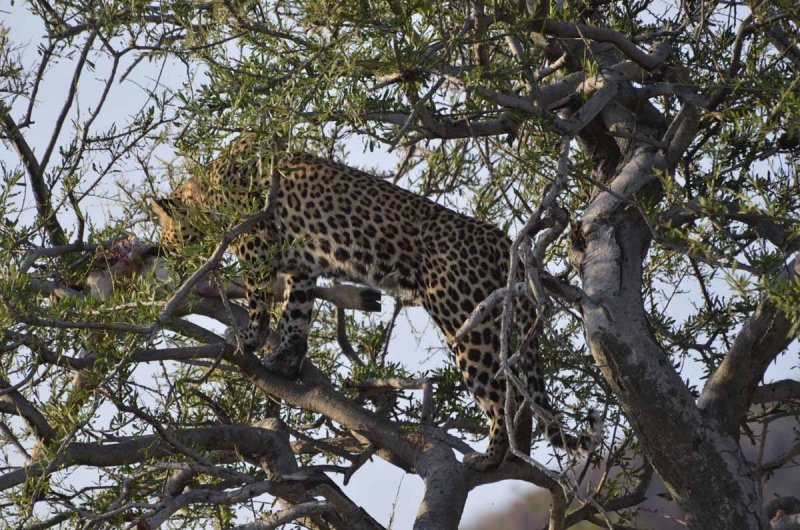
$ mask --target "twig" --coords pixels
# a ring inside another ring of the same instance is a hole
[[[370,389],[389,388],[403,390],[415,389],[414,390],[424,389],[426,384],[436,382],[437,378],[404,379],[393,377],[387,378],[375,378],[367,379],[362,382],[356,383],[350,383],[350,386],[361,389]]]
[[[390,340],[400,313],[403,307],[403,303],[400,299],[396,299],[395,302],[392,315],[386,327],[383,346],[381,353],[380,360],[381,365],[385,361],[388,351]],[[372,359],[373,363],[376,359]]]
[[[53,245],[63,245],[67,244],[67,239],[53,212],[49,191],[43,180],[42,167],[14,121],[10,115],[10,110],[0,102],[0,115],[2,115],[2,123],[8,137],[21,159],[29,177],[36,204],[38,215],[50,235]]]
[[[392,139],[388,142],[389,146],[388,151],[391,152],[396,146],[399,141],[413,123],[417,116],[425,112],[424,105],[432,97],[445,81],[445,77],[440,77],[434,85],[420,98],[414,102],[414,105],[406,120]],[[430,120],[427,120],[430,124]]]
[[[298,519],[316,515],[322,515],[330,513],[334,511],[334,507],[327,501],[310,501],[303,503],[297,504],[265,518],[261,521],[235,527],[231,530],[272,530],[289,523]]]
[[[490,314],[495,307],[502,302],[509,296],[519,296],[524,295],[527,291],[527,285],[523,282],[519,282],[512,285],[510,288],[506,287],[498,288],[487,296],[484,300],[479,303],[455,334],[455,338],[460,340],[476,326],[483,322]]]

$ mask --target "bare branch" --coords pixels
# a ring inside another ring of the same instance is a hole
[[[527,293],[527,286],[525,282],[518,282],[513,284],[510,290],[505,287],[497,289],[488,295],[483,301],[478,304],[467,319],[457,331],[455,337],[457,339],[461,339],[476,326],[485,321],[495,308],[509,296],[521,296]]]
[[[786,379],[772,383],[765,384],[761,386],[757,387],[753,395],[752,403],[757,404],[775,402],[796,401],[800,401],[800,381]]]
[[[323,501],[311,501],[304,503],[294,505],[268,517],[261,521],[235,527],[233,530],[272,530],[298,519],[308,517],[312,515],[320,515],[330,513],[334,508],[330,503]]]
[[[768,365],[779,354],[796,338],[800,320],[797,312],[800,308],[792,303],[793,311],[786,313],[787,304],[778,304],[768,292],[762,299],[754,315],[743,324],[727,355],[708,380],[701,394],[697,405],[717,421],[724,431],[733,434],[737,433],[752,400],[758,384],[761,380]],[[773,280],[770,287],[773,289],[792,284],[800,271],[800,259],[796,256]]]
[[[10,115],[10,110],[0,103],[0,111],[4,128],[8,137],[21,159],[29,177],[36,204],[38,216],[50,235],[53,245],[65,245],[68,241],[53,211],[49,190],[44,181],[42,167],[14,121]]]
[[[662,47],[657,54],[649,54],[643,51],[622,34],[608,28],[602,28],[581,24],[571,24],[550,19],[543,21],[535,21],[531,22],[535,31],[539,31],[547,35],[563,38],[588,39],[612,44],[630,59],[649,71],[657,70],[663,66],[667,56],[668,48]]]
[[[30,250],[21,265],[19,269],[21,273],[27,273],[39,258],[46,257],[54,257],[61,256],[68,253],[74,252],[78,252],[86,250],[91,251],[96,249],[97,245],[89,245],[82,242],[52,247],[38,247]]]
[[[40,476],[47,469],[52,472],[74,466],[112,467],[131,464],[155,458],[163,458],[174,454],[174,450],[168,442],[155,434],[124,441],[107,443],[94,443],[72,442],[65,446],[54,462],[37,461],[27,466],[0,476],[0,491],[22,484],[27,479]],[[271,430],[245,425],[227,425],[170,431],[171,435],[186,444],[201,450],[234,451],[246,455],[261,455],[270,450],[273,445],[282,443]]]

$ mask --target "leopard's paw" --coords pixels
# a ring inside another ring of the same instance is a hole
[[[503,455],[491,454],[487,453],[473,452],[475,453],[470,453],[464,456],[463,463],[467,466],[477,471],[482,471],[498,467],[503,462]]]
[[[263,348],[274,349],[274,341],[273,334],[269,334],[265,337],[258,337],[250,329],[239,329],[238,331],[232,326],[226,329],[224,336],[225,342],[235,348],[239,349],[248,354],[257,352]]]
[[[284,344],[275,351],[264,356],[263,361],[264,366],[270,371],[279,375],[289,378],[297,378],[302,368],[302,364],[306,357],[308,346],[306,341],[298,339],[290,341]]]

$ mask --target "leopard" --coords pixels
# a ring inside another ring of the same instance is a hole
[[[200,239],[203,232],[193,225],[192,218],[214,225],[214,216],[227,216],[238,208],[243,215],[265,210],[275,171],[278,183],[273,196],[272,212],[231,245],[231,250],[243,267],[249,323],[241,333],[241,343],[251,352],[261,347],[269,331],[270,285],[279,274],[287,278],[288,290],[278,327],[277,347],[262,360],[270,371],[296,378],[307,353],[316,281],[320,277],[360,284],[400,295],[425,309],[449,345],[464,383],[487,418],[489,440],[486,452],[467,455],[469,465],[482,469],[499,465],[510,454],[505,402],[506,391],[513,393],[513,411],[532,410],[524,405],[524,395],[508,382],[501,369],[500,307],[462,336],[456,336],[460,327],[486,297],[506,285],[510,261],[511,239],[492,223],[457,212],[372,174],[311,153],[287,151],[275,157],[273,145],[252,133],[241,135],[230,142],[213,161],[163,199],[149,199],[161,227],[161,245],[168,249]],[[521,355],[512,368],[527,387],[528,396],[540,411],[538,432],[543,432],[552,446],[577,454],[593,451],[602,436],[602,422],[590,410],[587,429],[578,434],[566,433],[549,397],[538,352],[534,302],[525,296],[515,298],[517,338]],[[530,448],[532,419],[515,413],[523,429],[516,439]]]

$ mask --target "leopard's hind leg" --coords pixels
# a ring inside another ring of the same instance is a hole
[[[505,400],[506,380],[501,376],[497,376],[500,368],[498,353],[497,325],[490,321],[477,326],[455,345],[454,349],[457,365],[467,386],[481,409],[486,415],[489,421],[489,442],[485,453],[469,454],[465,461],[471,466],[480,469],[494,467],[502,463],[508,451],[509,443],[505,417]],[[514,410],[518,404],[518,399],[515,395]]]
[[[314,288],[316,284],[316,278],[304,275],[293,275],[288,279],[289,285],[289,294],[282,312],[279,327],[279,337],[277,349],[271,354],[265,357],[264,362],[265,366],[272,371],[288,377],[296,377],[299,373],[308,349],[308,337],[311,326],[312,314],[314,302]]]

